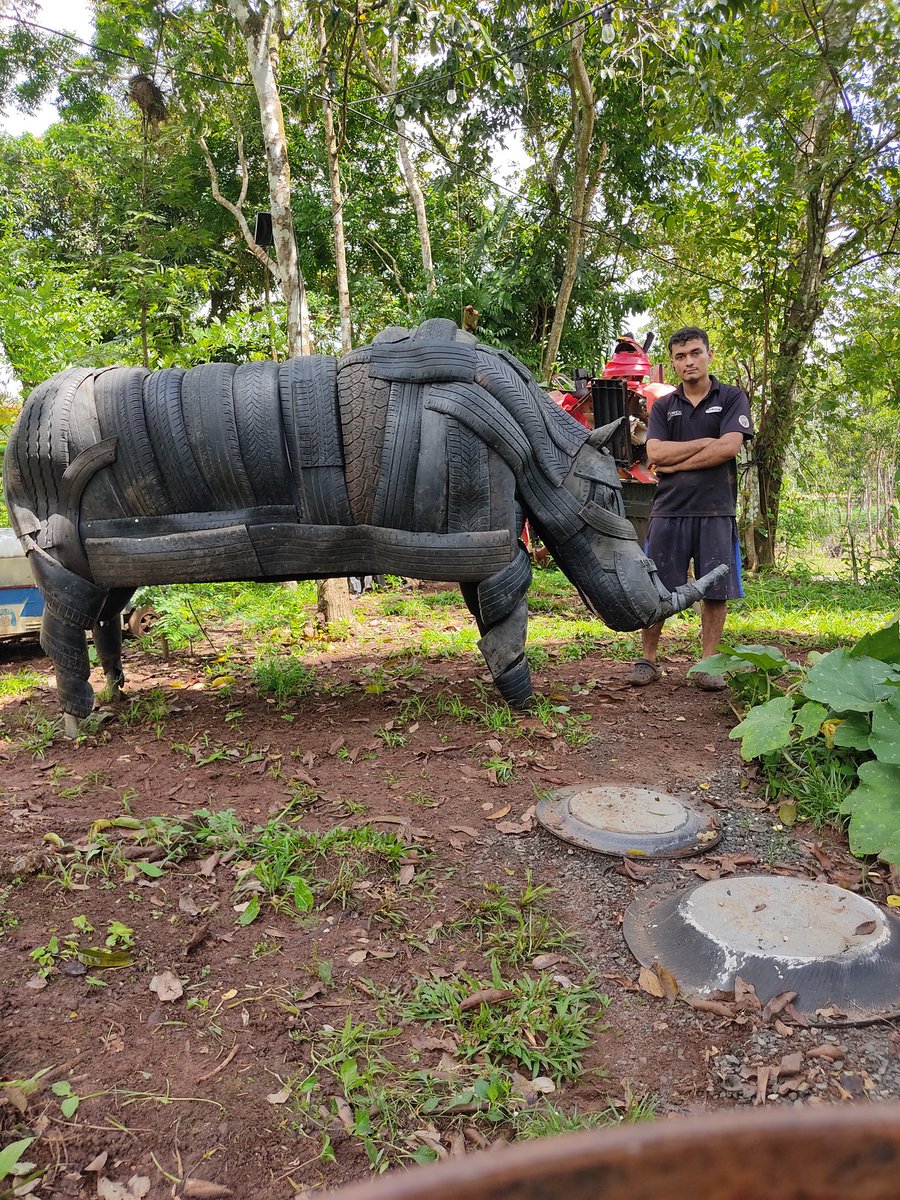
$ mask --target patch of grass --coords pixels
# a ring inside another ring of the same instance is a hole
[[[296,588],[285,588],[279,584],[244,582],[157,586],[141,589],[138,603],[151,606],[160,616],[153,633],[164,635],[173,649],[205,638],[200,625],[227,626],[237,624],[256,631],[278,627],[291,629],[308,621],[315,614],[316,586],[315,581],[299,581]]]
[[[544,907],[544,903],[554,890],[544,885],[534,884],[528,871],[525,887],[518,895],[512,895],[501,885],[484,882],[484,900],[466,904],[466,915],[452,924],[451,931],[472,931],[477,938],[483,953],[503,966],[516,968],[531,962],[539,955],[551,952],[575,953],[576,939]]]
[[[892,576],[878,577],[864,584],[855,584],[848,579],[816,578],[798,566],[787,572],[766,571],[744,581],[745,601],[729,608],[727,631],[729,642],[764,643],[787,640],[829,648],[854,640],[887,624],[897,609],[897,580]]]
[[[401,1060],[400,1036],[410,1008],[386,996],[384,1008],[399,1017],[394,1024],[385,1010],[378,1025],[348,1016],[341,1027],[320,1029],[310,1041],[310,1069],[287,1084],[294,1110],[303,1131],[317,1130],[321,1141],[320,1157],[333,1155],[330,1133],[335,1130],[361,1144],[373,1171],[380,1172],[390,1164],[408,1161],[425,1164],[447,1153],[442,1142],[465,1127],[480,1128],[490,1137],[501,1127],[515,1136],[520,1126],[524,1137],[536,1136],[537,1119],[529,1121],[526,1115],[536,1096],[522,1076],[494,1062],[461,1062],[455,1055],[452,1070],[433,1070],[418,1066],[419,1052],[413,1049],[407,1062]],[[556,1110],[550,1102],[543,1102],[540,1112],[547,1131],[582,1127],[583,1123]],[[611,1123],[618,1118],[609,1113],[603,1123]]]
[[[60,733],[60,720],[47,718],[39,709],[29,709],[26,713],[24,722],[20,729],[16,742],[18,749],[36,759],[43,760],[54,739]]]
[[[517,1141],[530,1140],[589,1129],[605,1128],[620,1124],[629,1124],[656,1119],[656,1102],[650,1097],[637,1098],[629,1096],[620,1108],[612,1104],[598,1112],[582,1112],[575,1108],[568,1112],[564,1112],[547,1103],[539,1107],[523,1109],[513,1115],[511,1121]]]
[[[511,1062],[533,1075],[547,1075],[556,1082],[574,1079],[581,1075],[584,1053],[592,1041],[592,1034],[610,1000],[588,983],[567,988],[546,974],[505,981],[495,963],[491,979],[485,981],[465,972],[451,979],[421,980],[404,1010],[408,1018],[450,1029],[458,1043],[457,1056],[467,1061],[482,1059],[495,1065]],[[494,996],[473,1007],[460,1007],[479,992]],[[495,993],[510,993],[506,998]]]
[[[124,726],[145,725],[154,727],[158,740],[161,736],[161,732],[164,722],[170,715],[169,698],[162,688],[155,688],[142,695],[132,698],[119,715],[119,719]]]
[[[496,782],[502,785],[511,781],[514,773],[514,760],[510,757],[505,758],[497,756],[494,756],[481,764],[484,769],[493,773]]]
[[[842,826],[846,820],[841,811],[842,803],[857,785],[857,763],[851,754],[817,740],[800,743],[779,753],[765,756],[761,761],[766,780],[765,797],[769,802],[796,805],[796,820],[812,822],[817,828],[826,825]]]
[[[0,700],[29,696],[32,692],[44,682],[41,676],[32,671],[23,670],[0,675]]]
[[[314,690],[316,681],[316,672],[314,668],[291,656],[279,655],[272,655],[258,661],[252,670],[251,677],[252,682],[262,693],[274,696],[279,706],[283,706],[290,700],[304,697]]]
[[[408,737],[402,731],[387,727],[377,730],[375,736],[381,740],[387,748],[397,748],[405,746],[408,741]]]

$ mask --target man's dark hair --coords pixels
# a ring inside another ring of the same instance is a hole
[[[667,345],[670,354],[673,346],[674,345],[683,345],[695,339],[700,339],[708,351],[710,348],[710,343],[708,335],[704,329],[693,326],[686,326],[673,333],[669,339]]]

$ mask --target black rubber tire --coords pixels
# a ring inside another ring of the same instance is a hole
[[[214,506],[213,498],[202,477],[188,434],[182,412],[181,390],[185,371],[177,367],[151,372],[144,380],[144,408],[149,436],[172,506],[172,511],[177,513],[211,511]]]
[[[117,437],[117,455],[111,469],[119,492],[132,516],[162,515],[172,511],[171,501],[150,439],[144,411],[143,384],[149,372],[143,368],[127,367],[104,371],[95,379],[95,401],[102,437]]]
[[[182,410],[186,427],[206,485],[213,498],[212,511],[241,510],[254,507],[256,499],[244,466],[235,414],[232,385],[236,367],[229,363],[216,363],[193,368],[185,374],[181,387]]]
[[[150,606],[141,606],[128,613],[125,624],[125,629],[128,635],[133,638],[147,637],[151,635],[153,627],[159,618],[158,613]]]
[[[238,367],[233,378],[234,409],[243,463],[258,505],[290,505],[296,502],[286,448],[282,421],[279,382],[280,364],[268,361],[247,363]]]
[[[337,382],[343,443],[344,466],[349,500],[354,520],[360,524],[372,524],[376,494],[380,481],[380,472],[391,386],[390,381],[370,379],[367,359],[338,365]]]

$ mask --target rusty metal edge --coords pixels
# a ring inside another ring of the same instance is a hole
[[[896,1200],[900,1194],[900,1104],[833,1109],[747,1111],[696,1116],[562,1136],[486,1151],[430,1166],[391,1171],[388,1175],[325,1193],[332,1200],[623,1200],[628,1197],[652,1200],[688,1197],[692,1200],[828,1200],[852,1196],[853,1200]]]

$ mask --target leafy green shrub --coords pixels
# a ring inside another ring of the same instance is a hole
[[[833,796],[840,796],[846,779],[846,793],[840,801],[840,813],[848,818],[851,851],[858,855],[876,854],[890,863],[900,863],[900,622],[896,618],[891,625],[827,654],[812,653],[807,668],[786,659],[777,648],[741,645],[706,658],[691,670],[729,675],[736,694],[752,706],[729,736],[740,739],[744,759],[762,758],[771,782],[805,776],[808,784],[811,767],[831,783]]]

